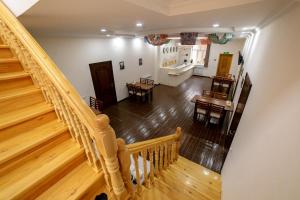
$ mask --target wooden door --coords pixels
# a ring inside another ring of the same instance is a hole
[[[231,123],[228,134],[227,135],[225,139],[225,147],[229,149],[236,131],[238,127],[240,121],[245,107],[250,93],[252,87],[252,83],[248,74],[249,73],[246,73],[242,89],[233,117]]]
[[[114,104],[118,102],[117,101],[115,89],[113,72],[112,67],[112,62],[110,61],[104,61],[106,62],[102,62],[89,64],[92,78],[95,92],[96,96],[96,98],[102,101],[103,101],[104,107],[104,108]]]
[[[231,66],[233,55],[234,54],[220,54],[218,65],[217,74],[217,76],[225,76],[229,74]]]

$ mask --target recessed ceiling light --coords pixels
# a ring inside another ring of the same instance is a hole
[[[108,34],[105,36],[109,37],[112,35]]]
[[[107,31],[104,27],[103,29],[102,27],[101,32],[106,32]]]
[[[246,27],[242,28],[243,31],[248,30],[253,30],[257,27]]]
[[[220,25],[216,23],[216,24],[211,25],[216,28],[220,26]]]
[[[137,28],[138,27],[142,27],[144,25],[141,23],[136,23]]]

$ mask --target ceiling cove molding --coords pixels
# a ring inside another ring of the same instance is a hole
[[[244,4],[248,4],[258,2],[263,0],[225,0],[227,1],[221,0],[167,0],[123,0],[125,1],[142,7],[167,16],[174,16],[178,15],[189,14],[199,12],[203,12],[208,11],[225,8],[244,5]]]
[[[294,0],[289,2],[282,7],[280,9],[268,16],[259,23],[257,27],[260,29],[264,28],[272,22],[279,18],[290,11],[291,10],[298,6],[300,6],[300,0]]]

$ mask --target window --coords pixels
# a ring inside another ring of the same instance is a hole
[[[205,59],[207,48],[207,44],[203,45],[201,44],[199,45],[194,45],[192,49],[192,55],[194,56],[192,56],[195,61],[194,63],[196,64],[203,65],[205,64]]]

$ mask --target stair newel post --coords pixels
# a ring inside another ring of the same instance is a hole
[[[175,159],[177,160],[179,155],[180,145],[180,143],[182,135],[182,131],[180,127],[177,127],[176,132],[176,154]]]
[[[114,193],[116,198],[119,200],[126,199],[126,198],[128,194],[124,185],[119,166],[119,162],[117,157],[117,153],[118,149],[116,136],[114,131],[110,125],[109,124],[109,118],[105,115],[101,114],[103,115],[98,115],[96,119],[96,123],[97,129],[95,135],[94,135],[97,147],[102,157],[103,157],[104,163],[109,174],[112,187]]]
[[[131,198],[134,199],[134,189],[131,180],[130,166],[131,162],[130,157],[130,153],[128,149],[124,140],[120,138],[117,139],[118,150],[117,155],[118,153],[118,159],[119,161],[121,174],[126,188]]]

